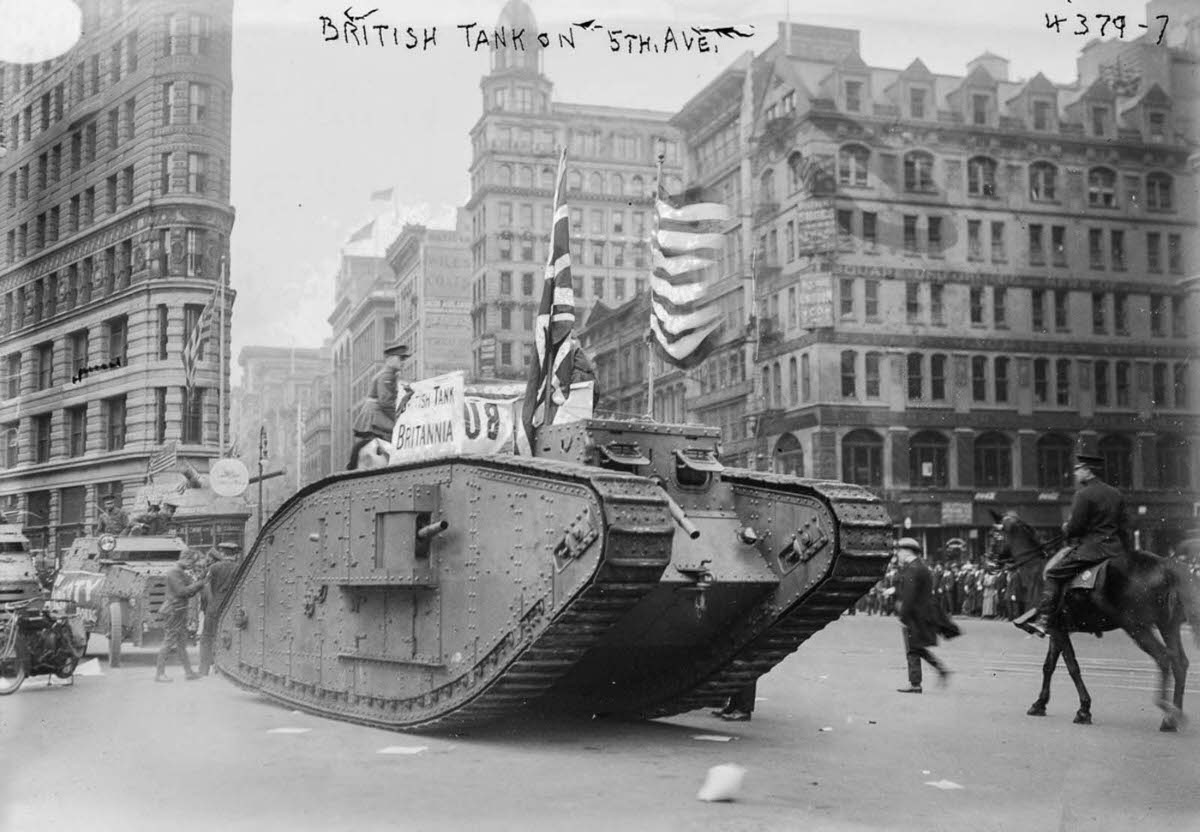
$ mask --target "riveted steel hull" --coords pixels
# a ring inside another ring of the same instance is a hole
[[[325,716],[394,729],[457,728],[528,709],[658,716],[715,704],[764,673],[849,606],[882,575],[889,557],[890,521],[879,500],[859,487],[709,466],[702,460],[716,448],[712,429],[593,422],[567,431],[547,430],[541,457],[465,457],[337,475],[300,491],[272,517],[237,573],[218,614],[217,665],[229,678],[287,704]],[[623,464],[600,468],[597,449]]]

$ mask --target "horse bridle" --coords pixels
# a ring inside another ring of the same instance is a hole
[[[1005,568],[1009,571],[1014,571],[1037,559],[1049,548],[1057,545],[1065,539],[1066,535],[1061,533],[1046,541],[1038,544],[1034,548],[1025,550],[1019,553],[1010,553],[1011,564]]]

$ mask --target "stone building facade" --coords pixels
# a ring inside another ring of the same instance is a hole
[[[579,322],[597,300],[616,307],[631,298],[646,285],[649,254],[646,239],[651,216],[658,149],[662,139],[667,187],[676,191],[682,186],[678,134],[666,112],[553,101],[553,82],[543,73],[543,52],[532,33],[538,32],[535,16],[523,0],[509,0],[496,25],[525,30],[526,50],[492,49],[490,73],[482,79],[483,113],[472,129],[471,195],[465,207],[471,237],[473,376],[483,379],[525,379],[533,349],[533,328],[542,287],[552,217],[556,171],[561,147],[568,150],[567,196],[571,213],[572,269]]]
[[[470,234],[460,230],[436,229],[411,224],[405,226],[386,251],[386,258],[395,278],[395,306],[397,317],[397,340],[409,346],[411,357],[407,365],[415,380],[458,370],[471,374],[472,363]]]
[[[203,472],[218,450],[218,376],[221,361],[215,322],[199,363],[193,393],[185,391],[182,349],[204,306],[212,299],[234,219],[229,200],[232,1],[145,0],[136,4],[83,1],[83,38],[64,56],[36,65],[0,65],[0,116],[7,151],[0,161],[0,423],[5,440],[0,481],[0,501],[22,521],[35,546],[57,549],[88,529],[101,495],[124,492],[129,498],[145,478],[148,459],[167,442],[177,442],[180,460]],[[191,506],[181,524],[208,522],[202,506]],[[235,293],[226,291],[226,329]]]
[[[1079,449],[1104,455],[1109,479],[1125,491],[1141,545],[1166,551],[1191,526],[1199,464],[1194,291],[1197,268],[1197,167],[1196,12],[1171,9],[1175,40],[1094,43],[1079,55],[1077,83],[1057,86],[1041,75],[1013,81],[1004,58],[985,52],[957,76],[934,74],[918,59],[902,70],[868,67],[861,58],[858,31],[781,23],[778,40],[762,53],[734,64],[685,105],[672,121],[684,133],[687,180],[735,209],[713,291],[735,299],[743,275],[754,285],[746,328],[726,326],[726,340],[709,361],[689,373],[656,371],[655,416],[668,421],[696,420],[723,427],[726,462],[864,484],[887,500],[895,522],[937,555],[955,538],[980,555],[993,512],[1015,509],[1041,529],[1057,528],[1071,500],[1070,462]],[[606,314],[598,342],[632,344],[643,326],[633,314],[623,335]]]

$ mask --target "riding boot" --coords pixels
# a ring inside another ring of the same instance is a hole
[[[1023,628],[1041,637],[1045,637],[1048,631],[1049,621],[1057,609],[1062,591],[1063,582],[1053,577],[1046,577],[1044,581],[1043,590],[1037,609],[1037,617],[1032,621],[1026,624]]]

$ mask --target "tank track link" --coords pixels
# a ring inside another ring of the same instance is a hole
[[[772,492],[818,498],[836,518],[836,554],[823,579],[782,611],[769,601],[761,605],[743,623],[712,645],[710,660],[697,667],[697,678],[684,694],[653,704],[641,713],[648,717],[664,717],[723,704],[726,699],[776,666],[807,639],[833,621],[882,577],[890,560],[891,520],[880,500],[864,488],[835,481],[805,480],[762,472],[727,468],[721,476],[737,488],[767,494]],[[760,631],[762,619],[772,617],[776,620]]]
[[[586,586],[547,624],[545,630],[528,647],[505,659],[511,664],[462,706],[445,714],[408,723],[357,716],[335,696],[335,702],[315,701],[305,694],[298,695],[273,679],[260,679],[258,684],[218,666],[224,675],[240,687],[251,690],[281,704],[327,718],[391,730],[455,732],[518,713],[552,687],[617,622],[653,590],[670,559],[675,525],[660,491],[644,478],[556,461],[513,457],[458,457],[452,462],[529,475],[548,480],[589,485],[600,499],[605,523],[605,551]],[[317,489],[312,486],[296,494],[271,518],[259,539],[264,540],[296,510],[302,500]],[[465,679],[474,680],[479,669],[499,660],[507,638],[465,674]],[[414,465],[338,475],[338,479],[389,475]],[[444,687],[463,684],[460,678]],[[425,696],[437,698],[438,689]],[[224,604],[218,614],[225,616]],[[233,586],[240,580],[240,569]]]

